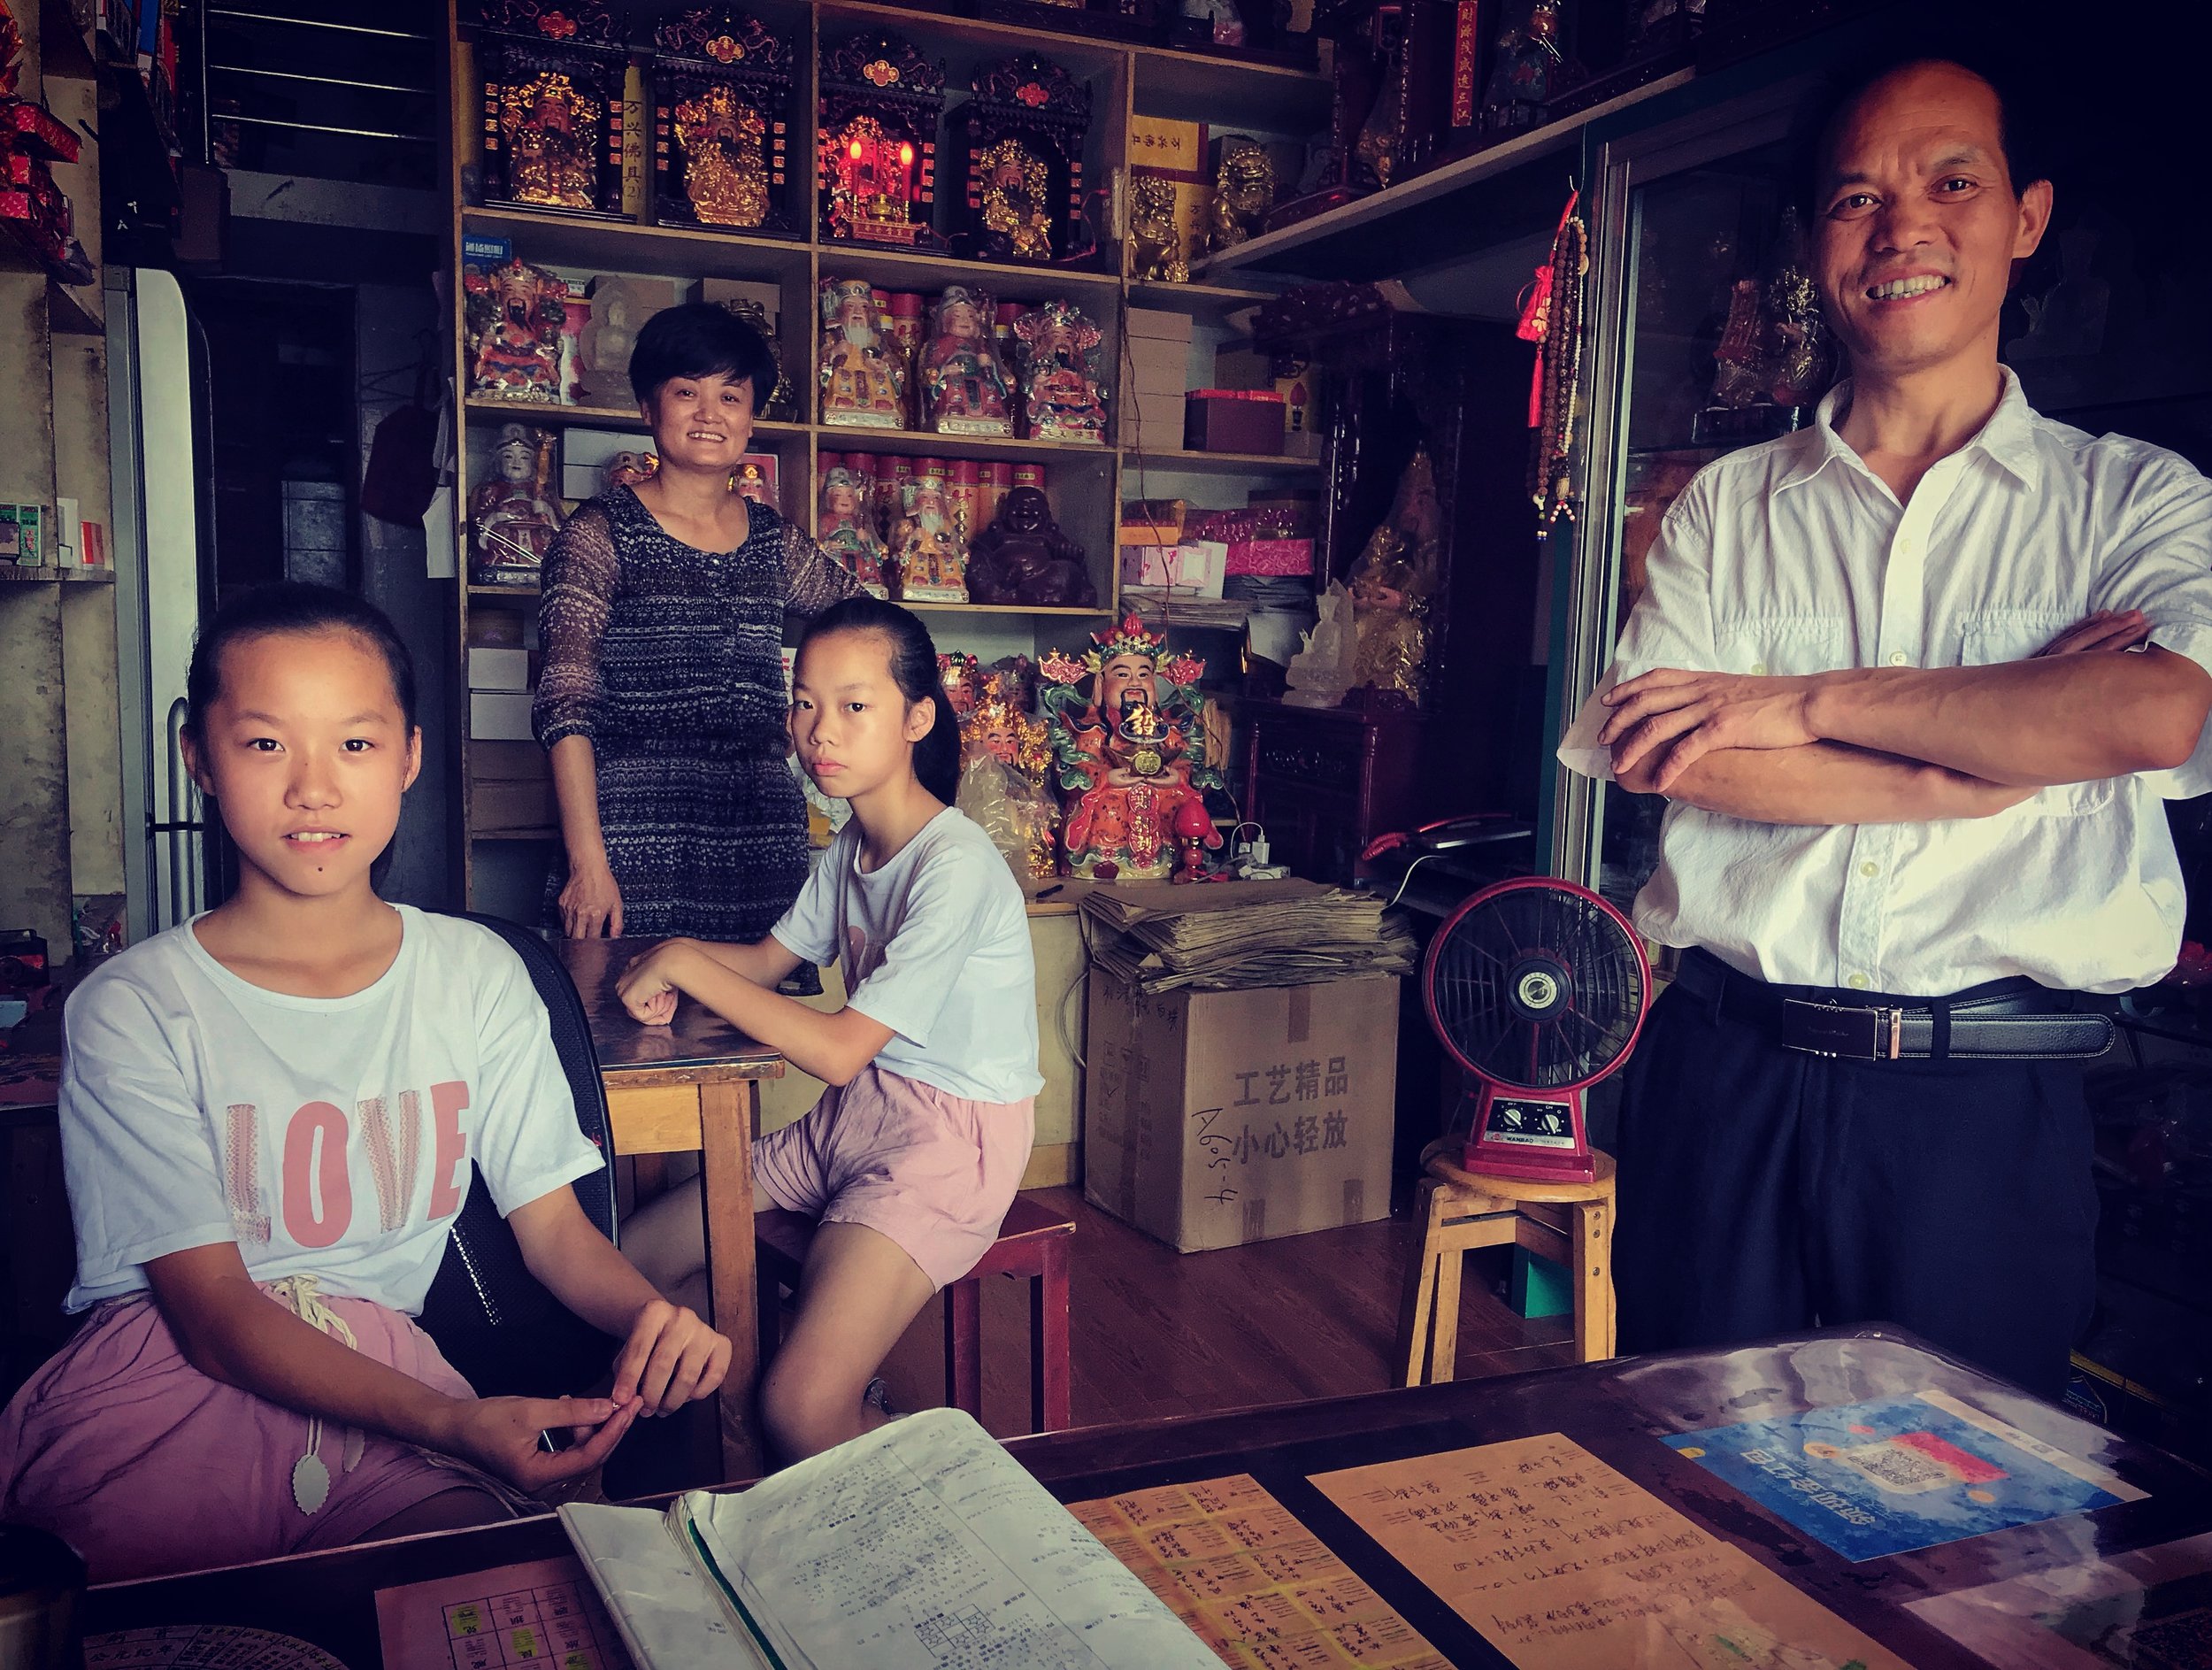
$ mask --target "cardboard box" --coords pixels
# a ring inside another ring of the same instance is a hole
[[[1119,440],[1125,447],[1139,448],[1156,453],[1179,450],[1186,424],[1182,396],[1143,395],[1125,400],[1119,420]]]
[[[476,781],[471,789],[471,821],[472,829],[479,832],[551,828],[558,826],[557,812],[549,779],[534,781]]]
[[[1150,172],[1196,180],[1202,178],[1207,151],[1207,128],[1203,123],[1138,114],[1131,118],[1128,142],[1128,161]]]
[[[1188,343],[1193,338],[1193,319],[1189,314],[1158,309],[1133,307],[1125,312],[1125,336],[1133,342],[1139,340],[1157,340]]]
[[[1170,589],[1174,595],[1198,599],[1218,599],[1223,596],[1227,546],[1217,542],[1191,541],[1171,545],[1127,545],[1120,548],[1120,575],[1122,585]]]
[[[530,687],[528,650],[520,649],[472,647],[467,651],[468,687],[476,691],[526,691]]]
[[[1379,1220],[1388,1215],[1394,1106],[1399,981],[1387,976],[1303,987],[1146,996],[1094,966],[1088,999],[1084,1130],[1086,1198],[1186,1252]]]
[[[472,740],[469,750],[470,777],[479,782],[549,780],[549,761],[546,751],[534,741]]]
[[[1124,382],[1125,390],[1137,394],[1163,394],[1180,397],[1191,386],[1188,343],[1165,339],[1131,338],[1126,345]]]
[[[471,692],[471,740],[535,741],[531,721],[531,692],[474,691]]]

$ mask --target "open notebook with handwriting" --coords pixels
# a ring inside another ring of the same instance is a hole
[[[561,1520],[640,1670],[683,1670],[751,1662],[775,1670],[974,1670],[1015,1664],[1038,1670],[1219,1670],[1208,1647],[967,1414],[938,1409],[902,1419],[738,1493],[691,1492],[665,1512],[591,1505],[564,1505]]]

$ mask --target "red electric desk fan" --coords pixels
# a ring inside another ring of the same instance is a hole
[[[1585,888],[1553,878],[1528,876],[1488,887],[1461,904],[1434,935],[1425,961],[1422,987],[1429,1020],[1443,1046],[1480,1084],[1463,1162],[1466,1170],[1530,1180],[1590,1181],[1594,1168],[1585,1121],[1584,1092],[1624,1063],[1638,1037],[1650,995],[1650,971],[1639,936],[1621,912]]]

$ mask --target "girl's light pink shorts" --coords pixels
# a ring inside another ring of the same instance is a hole
[[[776,1206],[829,1221],[864,1224],[898,1244],[939,1289],[966,1274],[990,1248],[1026,1168],[1033,1135],[1034,1099],[995,1104],[964,1098],[871,1065],[846,1087],[831,1087],[810,1112],[755,1144],[754,1175]]]
[[[151,1297],[138,1293],[101,1303],[59,1352],[27,1382],[0,1414],[0,1519],[48,1528],[78,1549],[95,1582],[111,1582],[258,1560],[356,1542],[383,1521],[430,1497],[464,1486],[505,1493],[484,1475],[393,1439],[326,1422],[311,1435],[308,1417],[209,1377],[189,1364]],[[357,1350],[450,1397],[470,1398],[474,1392],[411,1320],[370,1300],[327,1296],[321,1302],[351,1329]],[[326,1497],[308,1512],[295,1494],[296,1468],[311,1444],[330,1481]]]

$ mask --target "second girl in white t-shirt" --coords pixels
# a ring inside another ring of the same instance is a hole
[[[855,1436],[883,1418],[864,1396],[883,1358],[933,1292],[968,1273],[991,1245],[1028,1163],[1039,1074],[1033,964],[1023,894],[988,835],[950,805],[958,769],[958,729],[940,688],[934,647],[918,618],[896,605],[862,596],[839,603],[810,625],[795,667],[792,731],[801,764],[826,794],[849,801],[852,813],[792,908],[763,941],[745,946],[668,941],[637,960],[621,979],[621,995],[636,1019],[664,1024],[680,992],[697,999],[830,1087],[813,1112],[755,1146],[756,1205],[801,1212],[821,1220],[800,1281],[797,1318],[762,1382],[761,1408],[770,1441],[790,1461]],[[698,1191],[687,1188],[655,1203],[628,1225],[625,1248],[668,1290],[695,1278],[703,1262]],[[795,967],[841,960],[849,1001],[828,1014],[775,992]]]

